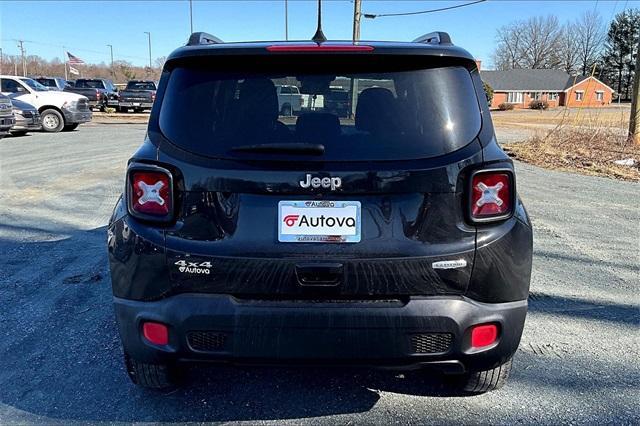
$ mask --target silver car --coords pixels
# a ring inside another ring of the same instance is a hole
[[[36,131],[41,129],[41,121],[39,112],[33,105],[13,98],[11,101],[13,105],[13,113],[15,117],[15,124],[10,131],[12,135],[19,136],[23,135],[30,131]]]

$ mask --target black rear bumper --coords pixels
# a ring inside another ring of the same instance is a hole
[[[506,361],[517,349],[523,329],[527,308],[527,301],[492,304],[480,303],[464,297],[412,297],[408,302],[394,301],[273,301],[241,300],[225,295],[201,294],[181,294],[158,301],[144,302],[114,298],[116,316],[125,351],[135,359],[148,363],[174,361],[210,361],[260,364],[285,363],[351,364],[403,368],[433,366],[452,372],[490,369]],[[470,326],[481,323],[497,323],[500,330],[499,339],[494,345],[482,350],[470,348]],[[169,345],[155,347],[142,336],[143,321],[161,322],[169,326]]]

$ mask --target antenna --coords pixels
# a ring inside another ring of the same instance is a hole
[[[317,28],[316,32],[312,38],[312,42],[313,41],[319,44],[323,42],[327,41],[327,39],[322,30],[322,5],[321,7],[322,0],[318,0],[318,15]]]

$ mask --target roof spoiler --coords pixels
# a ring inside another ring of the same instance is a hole
[[[193,32],[187,41],[187,46],[202,45],[207,44],[215,44],[224,43],[222,40],[212,35],[205,32]]]
[[[414,43],[437,44],[437,45],[446,44],[452,44],[451,38],[447,32],[436,31],[436,32],[427,33],[413,40]]]

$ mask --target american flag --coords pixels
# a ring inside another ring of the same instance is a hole
[[[68,62],[71,65],[82,65],[86,63],[81,59],[80,58],[75,56],[68,52],[67,53],[69,59]]]

